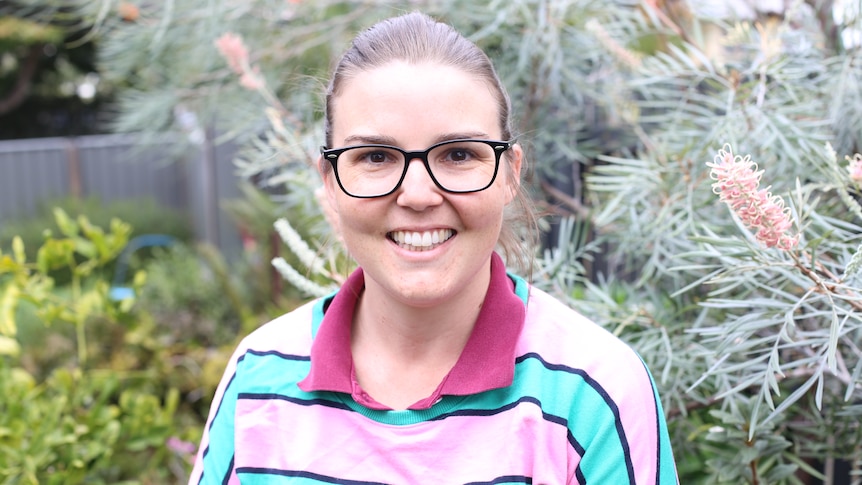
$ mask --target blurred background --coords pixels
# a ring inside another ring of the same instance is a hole
[[[331,66],[356,32],[385,17],[419,9],[453,25],[489,53],[512,97],[519,135],[531,165],[525,179],[542,216],[540,245],[526,277],[632,344],[650,366],[662,396],[683,484],[862,484],[862,294],[858,275],[862,266],[862,98],[860,46],[862,0],[314,0],[2,0],[0,4],[0,483],[185,483],[220,374],[239,339],[273,317],[335,289],[353,267],[315,194],[320,182],[313,166],[322,137],[322,95]],[[764,245],[759,229],[718,199],[710,165],[728,154],[755,162],[763,195],[790,221],[791,249]]]

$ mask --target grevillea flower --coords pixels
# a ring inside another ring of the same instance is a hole
[[[743,223],[754,231],[756,239],[767,247],[776,247],[783,250],[791,250],[798,242],[798,235],[792,236],[788,234],[792,224],[789,208],[785,208],[783,199],[779,196],[774,196],[769,192],[769,188],[759,189],[760,180],[763,173],[751,159],[749,155],[743,157],[733,155],[730,145],[725,145],[718,153],[712,162],[706,164],[711,168],[710,175],[715,182],[712,186],[714,192],[739,216]]]
[[[258,90],[264,88],[264,82],[257,67],[252,68],[250,64],[248,50],[240,36],[231,32],[227,32],[218,38],[215,43],[220,53],[225,59],[232,71],[241,76],[239,82],[241,86],[250,90]]]
[[[862,183],[862,154],[857,153],[853,158],[847,157],[849,164],[847,168],[849,173],[850,179],[857,183]]]
[[[245,66],[249,66],[249,55],[248,50],[244,43],[243,39],[238,35],[232,32],[227,32],[219,37],[215,43],[220,53],[226,60],[231,70],[238,74],[242,74]]]

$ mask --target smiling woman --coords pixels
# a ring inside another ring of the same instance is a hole
[[[507,270],[505,264],[532,250],[510,243],[524,227],[506,219],[516,201],[527,229],[535,230],[519,179],[525,157],[510,129],[509,99],[485,53],[450,27],[415,12],[383,21],[358,36],[336,67],[326,95],[326,138],[318,165],[346,247],[359,266],[339,291],[276,319],[247,337],[236,351],[217,390],[190,483],[428,483],[561,483],[670,484],[677,481],[663,413],[650,374],[640,358],[617,338]]]

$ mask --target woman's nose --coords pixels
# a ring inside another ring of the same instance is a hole
[[[438,205],[443,199],[442,191],[437,186],[422,159],[417,158],[407,161],[408,164],[407,171],[398,192],[397,203],[401,205],[413,208],[415,210],[421,210],[430,206]]]

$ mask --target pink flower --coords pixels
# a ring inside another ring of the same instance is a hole
[[[763,171],[757,171],[757,165],[750,160],[750,156],[741,157],[733,155],[730,145],[725,145],[718,153],[712,162],[706,164],[711,168],[710,175],[715,182],[712,186],[714,192],[738,215],[744,224],[754,230],[756,239],[768,247],[776,247],[783,250],[791,250],[798,242],[799,235],[793,236],[787,234],[792,225],[789,208],[785,208],[783,199],[779,196],[773,196],[768,189],[758,189]]]
[[[857,183],[862,183],[862,155],[858,153],[851,160],[848,156],[847,159],[850,162],[847,168],[849,173],[850,179]]]
[[[259,71],[256,67],[253,71],[245,72],[240,76],[239,84],[243,87],[250,90],[258,90],[264,88],[264,82],[262,78],[259,74]]]
[[[243,74],[245,67],[249,65],[249,53],[241,37],[235,33],[227,32],[218,38],[215,43],[220,53],[226,60],[231,70],[238,74]]]
[[[265,83],[263,78],[259,73],[259,68],[250,66],[248,50],[240,36],[232,32],[228,32],[219,37],[215,43],[220,53],[225,59],[231,70],[240,76],[239,83],[242,87],[251,90],[259,90],[265,88]]]
[[[197,450],[197,446],[193,443],[188,442],[174,436],[170,436],[166,442],[166,446],[172,451],[180,455],[193,455]]]

